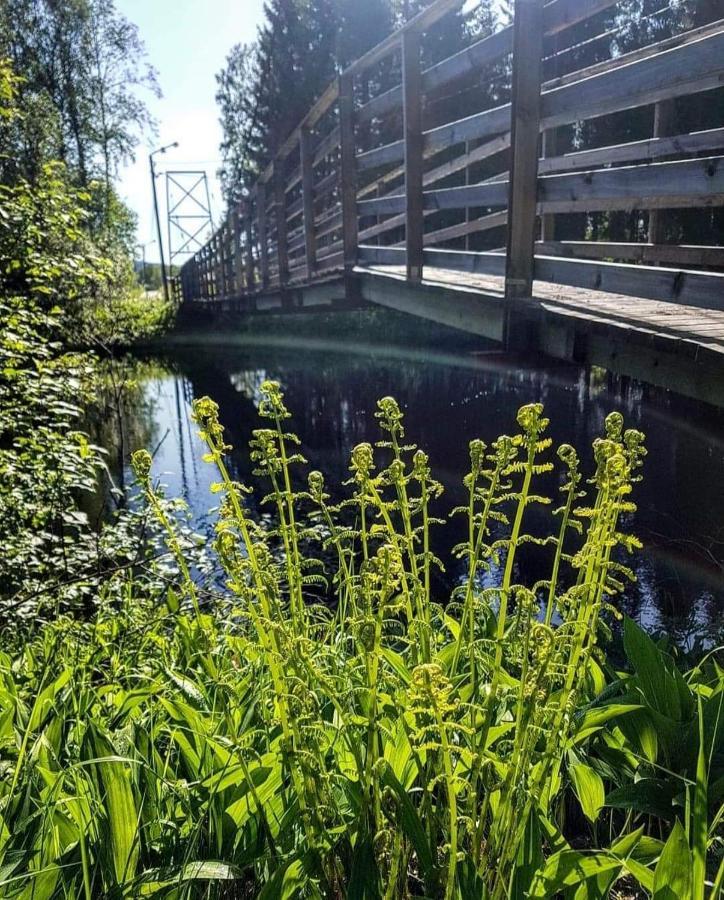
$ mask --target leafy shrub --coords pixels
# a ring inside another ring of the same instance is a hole
[[[530,506],[551,507],[535,486],[551,465],[542,406],[522,407],[516,436],[471,443],[466,505],[467,537],[456,549],[468,576],[447,602],[433,594],[430,530],[437,524],[440,492],[424,452],[405,442],[402,414],[391,397],[379,402],[382,439],[376,449],[364,443],[352,451],[348,499],[333,507],[320,472],[309,473],[307,489],[295,490],[297,468],[303,463],[278,384],[266,382],[251,450],[273,514],[267,526],[250,514],[249,489],[233,480],[225,460],[227,448],[213,401],[197,400],[194,413],[219,478],[215,549],[227,581],[223,595],[201,586],[165,502],[152,483],[150,455],[135,454],[136,475],[177,563],[179,578],[167,578],[163,608],[125,571],[114,576],[124,589],[101,588],[99,615],[90,623],[61,619],[43,628],[21,654],[0,656],[0,738],[7,773],[0,785],[0,860],[5,896],[330,897],[550,897],[572,889],[579,898],[603,896],[624,875],[658,896],[717,897],[724,871],[712,872],[722,809],[708,816],[707,789],[721,777],[721,731],[714,713],[724,694],[723,673],[710,662],[683,681],[654,649],[634,637],[636,676],[622,679],[607,669],[600,643],[626,573],[617,550],[635,550],[636,541],[621,531],[644,455],[642,437],[613,413],[594,449],[596,472],[584,483],[578,455],[568,444],[558,449],[562,500],[550,534],[530,535],[526,528]],[[700,712],[692,802],[665,818],[606,808],[606,781],[617,789],[636,778],[640,745],[626,738],[627,720],[647,712],[659,665]],[[516,583],[516,556],[532,540],[550,551],[551,577],[534,585]],[[582,848],[572,803],[592,822],[606,814],[614,840],[602,847],[594,830]],[[664,889],[686,858],[696,863],[685,894],[666,894]],[[312,552],[316,544],[333,563],[324,565]],[[321,602],[328,587],[335,602]]]

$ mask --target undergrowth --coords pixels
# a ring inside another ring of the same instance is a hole
[[[515,435],[471,442],[466,504],[452,512],[467,522],[467,537],[454,551],[467,573],[450,598],[436,596],[431,531],[443,528],[441,490],[424,452],[406,441],[402,412],[391,397],[379,402],[380,443],[354,447],[344,501],[335,504],[320,472],[298,477],[305,463],[278,384],[265,382],[251,452],[271,516],[251,516],[248,487],[234,480],[215,403],[205,398],[194,405],[219,503],[214,549],[226,577],[225,591],[212,592],[197,578],[169,507],[152,479],[152,459],[145,450],[133,455],[137,477],[180,575],[165,577],[162,605],[125,569],[101,584],[92,621],[58,618],[22,647],[0,655],[0,887],[6,898],[247,897],[446,898],[603,897],[623,882],[652,897],[714,900],[722,889],[722,798],[724,791],[724,675],[713,653],[684,677],[668,654],[628,620],[623,631],[632,672],[616,672],[606,661],[604,647],[618,596],[630,574],[623,559],[639,545],[624,529],[645,456],[643,437],[612,414],[595,446],[590,478],[572,445],[552,449],[542,405],[522,406]],[[534,584],[518,583],[520,548],[532,541],[549,554],[549,577]],[[559,475],[559,502],[538,494],[538,484],[554,465]],[[548,532],[528,533],[532,506],[549,511]]]

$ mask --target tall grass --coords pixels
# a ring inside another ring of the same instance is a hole
[[[612,750],[620,722],[644,710],[647,683],[608,687],[601,642],[628,572],[620,556],[639,545],[622,531],[645,454],[643,436],[612,413],[594,447],[594,471],[586,481],[576,450],[564,444],[553,455],[542,405],[521,407],[516,435],[471,442],[466,504],[453,512],[466,518],[466,539],[454,549],[467,575],[450,598],[436,596],[431,531],[440,526],[441,486],[433,477],[426,453],[406,441],[402,412],[391,397],[377,405],[382,440],[353,449],[345,499],[334,504],[320,472],[310,472],[302,490],[299,474],[305,464],[278,384],[266,382],[259,409],[265,427],[255,430],[251,451],[257,475],[268,485],[269,526],[250,514],[249,488],[235,481],[227,462],[228,448],[213,400],[197,400],[193,413],[218,476],[215,548],[228,588],[224,597],[210,596],[196,581],[168,510],[154,485],[148,452],[134,454],[135,472],[181,572],[160,610],[127,579],[124,603],[104,607],[92,623],[57,621],[16,656],[0,655],[0,738],[5,770],[0,788],[0,884],[5,897],[173,897],[524,898],[576,889],[576,898],[597,897],[623,875],[650,891],[686,850],[696,862],[696,899],[718,896],[724,868],[707,882],[707,853],[715,847],[722,814],[711,820],[706,792],[715,746],[699,713],[700,746],[688,818],[664,844],[627,814],[610,813],[610,838],[579,828],[589,849],[571,846],[571,803],[594,823],[606,801],[602,771],[611,779],[639,751],[625,740],[617,765]],[[518,583],[520,554],[527,543],[539,544],[550,565],[550,577],[529,586]],[[721,670],[689,682],[695,706],[724,695]],[[536,492],[554,457],[559,474],[560,506]],[[552,525],[540,535],[528,531],[534,505],[548,512]],[[609,742],[608,770],[588,752],[604,734]],[[646,637],[630,631],[640,659],[653,659]]]

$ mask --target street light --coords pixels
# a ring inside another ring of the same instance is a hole
[[[144,291],[144,295],[147,295],[146,263],[146,248],[157,241],[151,240],[146,242],[138,242],[137,247],[140,248],[142,256],[142,266],[141,281]]]
[[[157,231],[162,279],[165,301],[169,302],[169,295],[167,278],[163,253],[163,247],[160,222],[156,186],[156,177],[154,165],[154,156],[160,153],[164,153],[168,150],[179,146],[178,142],[174,142],[152,151],[149,155],[149,160],[151,175],[154,206]]]

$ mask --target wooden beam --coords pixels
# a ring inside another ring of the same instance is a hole
[[[623,260],[649,264],[662,264],[685,267],[695,266],[724,268],[724,247],[717,246],[662,244],[589,241],[558,241],[536,243],[536,253],[541,255],[604,260]]]
[[[538,200],[546,211],[562,211],[610,209],[641,209],[724,205],[724,157],[710,157],[691,160],[675,161],[597,170],[591,172],[542,176],[538,182]]]
[[[302,179],[302,197],[305,257],[307,269],[307,277],[311,279],[316,269],[316,246],[313,201],[313,182],[314,178],[311,149],[311,136],[308,128],[305,126],[300,129],[300,159]]]
[[[542,0],[516,0],[513,45],[511,145],[511,174],[509,186],[505,295],[508,301],[531,296],[532,291],[536,212],[536,192],[538,157],[538,140],[540,129],[540,98],[543,40],[543,11]],[[505,344],[510,345],[511,329],[507,327]]]
[[[535,257],[535,279],[592,290],[625,295],[637,298],[650,299],[724,311],[724,274],[707,273],[668,268],[544,257]]]
[[[407,262],[407,278],[414,283],[422,280],[423,258],[423,234],[424,228],[423,207],[422,107],[420,57],[420,37],[417,31],[410,30],[404,33],[402,48],[403,96],[405,159],[405,223]]]
[[[358,217],[356,195],[356,162],[353,97],[353,82],[351,74],[345,73],[339,77],[339,124],[341,148],[340,159],[340,186],[345,269],[352,269],[356,263],[358,236]]]

